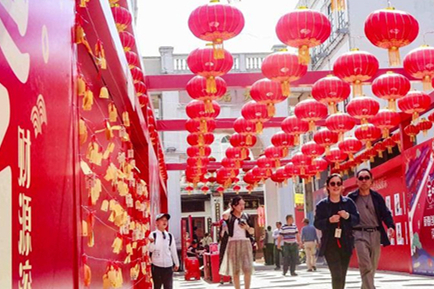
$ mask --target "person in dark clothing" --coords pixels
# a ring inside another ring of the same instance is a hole
[[[386,246],[390,245],[389,237],[393,236],[395,227],[392,215],[390,211],[386,206],[384,198],[377,192],[370,189],[373,183],[372,173],[367,169],[363,169],[357,172],[356,176],[359,189],[347,196],[353,200],[357,207],[360,214],[360,224],[353,229],[353,233],[355,240],[355,246],[358,258],[359,268],[362,280],[362,289],[375,289],[374,278],[377,268],[381,250],[381,245]],[[383,223],[387,226],[388,232],[385,231]]]
[[[326,186],[329,196],[318,203],[316,207],[314,226],[318,229],[322,231],[321,245],[319,255],[326,258],[332,277],[332,289],[344,289],[346,276],[350,260],[354,246],[354,240],[351,229],[359,223],[359,214],[355,204],[351,199],[342,196],[343,188],[343,178],[338,174],[332,174],[327,179]]]

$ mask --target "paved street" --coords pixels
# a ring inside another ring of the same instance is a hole
[[[290,288],[331,289],[331,278],[327,267],[318,268],[318,272],[307,272],[304,265],[298,266],[298,277],[282,276],[282,271],[274,271],[272,266],[256,265],[251,288],[252,289],[277,288]],[[417,275],[401,274],[386,272],[380,272],[376,274],[376,285],[377,289],[407,289],[411,288],[424,289],[434,288],[434,278]],[[182,273],[178,273],[175,277],[174,288],[202,289],[221,288],[234,288],[229,284],[216,284],[208,283],[202,280],[198,281],[185,281]],[[347,284],[346,289],[360,289],[360,282],[359,271],[350,269],[347,276]]]

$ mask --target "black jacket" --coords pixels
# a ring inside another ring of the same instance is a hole
[[[333,214],[329,197],[322,200],[317,204],[316,209],[315,215],[314,226],[318,229],[322,231],[321,243],[320,252],[319,251],[320,256],[323,256],[328,245],[328,242],[334,242],[335,240],[334,236],[335,232],[335,225],[330,223],[329,219]],[[341,218],[341,226],[342,232],[340,240],[343,242],[343,246],[347,251],[348,254],[351,254],[354,247],[354,238],[352,234],[352,228],[359,223],[359,214],[356,206],[354,202],[350,199],[346,197],[341,197],[340,205],[342,210],[346,210],[351,216],[346,220]]]
[[[234,229],[234,224],[236,219],[239,219],[231,213],[229,219],[226,221],[228,225],[229,237],[233,237]],[[243,212],[240,218],[239,218],[240,220],[244,220],[249,226],[250,227],[254,227],[252,221],[251,223],[250,217],[248,214]],[[251,237],[247,230],[246,231],[246,236],[247,238],[251,238]]]
[[[386,206],[384,198],[376,191],[370,190],[371,195],[377,218],[380,227],[381,239],[381,243],[384,247],[390,245],[390,242],[386,232],[383,225],[383,221],[386,224],[387,228],[391,228],[395,229],[395,226],[392,215],[390,211]],[[348,195],[355,203],[359,195],[359,190],[356,190]]]

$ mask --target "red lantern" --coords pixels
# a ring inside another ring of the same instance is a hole
[[[287,155],[284,155],[284,152],[282,148],[273,146],[268,146],[264,151],[265,157],[272,160],[275,162],[274,167],[280,167],[280,159],[284,158]]]
[[[364,155],[370,159],[371,165],[374,161],[375,163],[375,157],[377,157],[377,151],[373,148],[367,150],[362,154]]]
[[[206,157],[191,157],[187,158],[187,164],[189,167],[206,168],[209,162],[209,159]]]
[[[186,115],[192,119],[200,121],[201,125],[201,132],[205,132],[208,131],[207,125],[207,121],[209,120],[213,120],[219,115],[220,111],[220,107],[218,103],[213,101],[212,104],[213,108],[213,112],[208,112],[207,113],[205,104],[201,101],[197,100],[193,100],[195,101],[192,101],[186,105]]]
[[[257,166],[254,166],[251,171],[255,179],[262,182],[266,180],[271,174],[271,169],[263,168],[261,168]]]
[[[388,49],[389,53],[389,66],[400,66],[400,61],[399,48],[406,46],[415,40],[418,35],[419,27],[417,20],[413,16],[406,12],[398,10],[392,7],[387,7],[389,8],[374,11],[369,15],[365,21],[364,31],[366,36],[372,44],[378,47]]]
[[[338,57],[334,64],[333,69],[334,74],[339,77],[343,80],[347,82],[352,84],[353,88],[353,95],[355,96],[363,94],[362,87],[362,83],[371,79],[377,72],[379,67],[379,63],[375,56],[367,52],[361,51],[358,49],[352,49],[351,51],[344,54]]]
[[[214,140],[214,135],[210,133],[205,133],[207,134],[189,134],[187,137],[187,141],[189,145],[194,146],[203,147],[208,145],[208,146],[212,144]]]
[[[426,119],[427,118],[422,118],[418,124],[417,125],[420,131],[423,131],[424,136],[426,136],[428,130],[430,130],[433,126],[432,122]]]
[[[277,169],[276,170],[271,176],[271,179],[273,182],[281,184],[282,183],[286,182],[288,175],[284,167],[281,167]]]
[[[410,81],[404,76],[390,71],[374,80],[372,84],[372,92],[378,97],[382,99],[388,100],[389,103],[388,108],[392,110],[396,110],[396,100],[400,99],[406,95],[409,91],[411,87]]]
[[[116,6],[111,8],[112,12],[116,25],[117,31],[121,32],[128,28],[132,21],[132,17],[130,12],[126,9],[120,6]]]
[[[134,83],[140,82],[144,82],[144,75],[142,71],[137,67],[135,67],[131,69],[130,70],[133,80]]]
[[[366,124],[368,125],[364,125],[360,126],[354,131],[355,137],[361,141],[366,143],[366,146],[369,150],[372,146],[372,142],[380,138],[381,138],[381,129],[371,124]]]
[[[386,138],[383,142],[384,146],[388,149],[388,152],[390,155],[393,151],[393,147],[397,146],[396,145],[395,139],[394,141],[393,138],[389,137],[390,138]]]
[[[383,153],[386,149],[385,144],[384,146],[383,142],[379,142],[375,144],[373,148],[377,152],[379,157],[382,158],[383,158]]]
[[[314,132],[316,122],[320,121],[327,117],[328,111],[327,106],[319,102],[314,99],[309,98],[296,104],[294,111],[295,115],[300,119],[309,123],[309,130]]]
[[[275,109],[274,104],[281,102],[286,100],[287,96],[283,96],[282,91],[281,85],[277,82],[265,78],[255,82],[252,86],[250,92],[251,98],[255,101],[267,105],[268,111],[268,115],[272,118],[275,114]]]
[[[293,53],[286,51],[281,52],[277,52],[267,56],[263,61],[261,69],[263,74],[269,79],[275,81],[280,82],[282,87],[282,92],[283,96],[290,96],[290,83],[299,79],[304,76],[307,72],[307,66],[299,64],[297,55]]]
[[[255,134],[256,130],[256,124],[242,117],[238,117],[240,118],[236,119],[233,125],[236,132],[242,135],[246,135],[247,137],[247,144],[250,145],[252,141],[251,139],[253,134]]]
[[[206,131],[202,132],[203,128],[202,125],[201,120],[193,119],[188,119],[185,124],[185,129],[191,133],[209,133],[214,131],[216,127],[216,123],[215,120],[209,119],[206,123]]]
[[[432,113],[428,116],[428,120],[431,120],[429,121],[434,122],[434,112]]]
[[[403,63],[405,71],[415,78],[422,80],[423,84],[423,90],[426,91],[432,89],[432,80],[434,76],[434,48],[427,45],[422,45],[422,46],[411,51],[405,56]]]
[[[331,33],[331,24],[329,19],[322,13],[317,11],[311,10],[306,7],[299,7],[299,8],[281,17],[278,22],[276,28],[276,33],[280,41],[292,47],[298,48],[299,58],[299,63],[306,65],[310,64],[310,59],[309,48],[318,46],[327,40]]]
[[[306,168],[312,164],[312,159],[311,157],[306,155],[301,152],[298,152],[291,157],[291,161],[295,166],[300,168],[300,170],[301,174],[305,174]]]
[[[222,159],[221,164],[224,167],[228,169],[235,170],[236,170],[240,169],[241,163],[235,159],[225,157],[225,158]],[[235,177],[234,175],[233,177]]]
[[[126,59],[130,69],[136,66],[138,66],[139,62],[139,59],[136,53],[131,51],[127,51],[129,52],[125,52]]]
[[[190,157],[196,157],[201,156],[201,151],[199,147],[195,146],[193,147],[188,147],[186,151],[187,155]],[[207,157],[209,157],[211,153],[211,148],[207,146],[204,146],[202,150],[202,156]]]
[[[409,124],[404,128],[404,132],[410,137],[410,141],[413,142],[415,142],[417,134],[419,134],[420,130],[418,126],[417,125]]]
[[[236,186],[233,186],[232,190],[233,188],[233,192],[234,190],[236,194],[239,194],[239,192],[241,189],[242,188],[238,185],[234,185]]]
[[[387,138],[391,129],[399,125],[400,121],[401,121],[399,113],[395,111],[392,111],[388,109],[381,109],[378,113],[378,114],[373,117],[371,121],[377,127],[382,130],[383,134],[383,138]]]
[[[246,148],[239,148],[229,147],[225,152],[226,157],[232,159],[234,159],[237,163],[238,168],[240,168],[242,163],[248,152]]]
[[[120,31],[119,34],[120,40],[125,52],[127,52],[131,50],[134,46],[135,44],[135,40],[134,36],[130,33],[126,31]]]
[[[360,96],[362,97],[357,97],[352,99],[348,104],[346,108],[348,113],[353,117],[360,120],[362,124],[367,124],[369,119],[375,116],[378,112],[380,108],[379,102],[373,98],[364,96]]]
[[[312,163],[310,167],[309,165],[309,170],[316,173],[316,177],[319,178],[320,178],[320,174],[321,172],[326,170],[328,166],[328,162],[322,158],[314,158],[312,161]]]
[[[352,161],[354,158],[354,154],[361,150],[363,145],[361,141],[356,138],[352,137],[349,137],[347,138],[338,144],[339,149],[344,153],[348,154],[349,156],[350,161]]]
[[[258,134],[262,133],[263,125],[264,122],[269,121],[270,117],[268,113],[267,105],[253,101],[250,101],[243,105],[241,109],[241,113],[243,117],[247,120],[252,122],[255,123],[255,129]]]
[[[213,49],[208,47],[204,48],[200,48],[192,51],[187,58],[187,64],[190,70],[195,74],[205,77],[207,81],[206,84],[206,93],[216,93],[217,91],[215,77],[224,75],[230,71],[233,65],[233,57],[228,51],[224,50],[224,59],[215,59],[213,56]]]
[[[324,147],[326,151],[326,155],[328,155],[330,151],[330,146],[337,143],[338,141],[338,134],[327,129],[322,129],[320,130],[314,134],[313,138],[316,143]]]
[[[293,181],[295,181],[296,177],[300,175],[301,173],[301,168],[296,166],[291,162],[290,162],[284,166],[285,170],[288,176],[288,177],[292,177]]]
[[[189,27],[193,34],[200,39],[214,43],[213,44],[214,52],[214,56],[216,59],[220,59],[224,57],[223,48],[223,41],[230,39],[238,35],[242,30],[244,26],[244,18],[242,12],[238,9],[236,7],[224,4],[221,4],[214,0],[209,4],[204,5],[197,8],[191,13],[188,22]]]
[[[220,99],[224,95],[225,95],[227,91],[227,87],[226,83],[223,79],[219,77],[215,77],[216,93],[209,93],[206,91],[207,83],[207,78],[200,76],[195,76],[187,83],[186,90],[190,97],[194,99],[204,101],[205,105],[206,112],[213,112],[213,108],[212,101]]]
[[[134,83],[135,90],[137,98],[138,97],[139,97],[143,95],[146,95],[147,93],[147,89],[146,85],[142,82],[136,82],[138,83]]]
[[[221,168],[217,170],[217,176],[216,174],[217,183],[221,184],[226,190],[230,185],[231,185],[233,177],[239,173],[231,169],[223,168]]]
[[[339,112],[340,113],[333,114],[327,117],[327,118],[325,122],[326,126],[329,130],[333,132],[338,133],[339,139],[340,140],[342,140],[345,132],[351,131],[354,127],[356,123],[355,119],[347,113],[343,113]]]
[[[336,108],[336,104],[345,100],[348,98],[351,92],[351,88],[349,84],[337,77],[332,75],[328,75],[327,77],[317,80],[312,87],[312,95],[316,100],[328,105],[331,113],[335,113],[337,109]]]
[[[294,136],[294,144],[298,146],[299,142],[300,135],[309,131],[309,124],[306,122],[299,119],[295,116],[291,116],[284,119],[281,125],[282,130],[290,135]]]
[[[286,157],[288,153],[289,148],[293,146],[294,146],[294,136],[288,134],[282,131],[273,135],[271,139],[271,143],[275,146],[277,147],[281,147],[283,149],[283,153],[284,157]]]
[[[256,143],[256,136],[253,135],[250,141],[250,144],[248,144],[246,135],[234,134],[230,137],[230,142],[233,147],[242,149],[242,159],[245,160],[248,156],[249,153],[248,148],[252,146]]]
[[[419,117],[419,114],[425,112],[430,107],[431,103],[431,99],[429,95],[424,92],[418,91],[410,91],[405,97],[401,98],[398,102],[398,106],[402,111],[403,112],[408,114],[412,114],[412,119],[415,120]]]
[[[340,150],[339,148],[332,148],[329,155],[326,155],[326,160],[332,163],[334,163],[336,169],[339,169],[340,167],[340,163],[345,161],[348,157],[348,155]]]
[[[252,170],[250,170],[244,175],[243,180],[246,184],[248,184],[252,185],[252,189],[254,188],[261,179],[254,175],[253,176]]]
[[[305,143],[301,148],[301,152],[305,155],[306,155],[312,158],[316,158],[320,156],[325,153],[325,148],[322,146],[313,141],[312,141]]]
[[[201,191],[206,195],[209,191],[209,187],[205,186],[202,186]]]

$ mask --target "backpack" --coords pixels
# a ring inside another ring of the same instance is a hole
[[[172,242],[172,238],[173,238],[171,233],[168,232],[169,236],[169,249],[171,246]],[[156,232],[153,232],[154,245],[155,243],[156,245],[156,239],[157,235]]]

